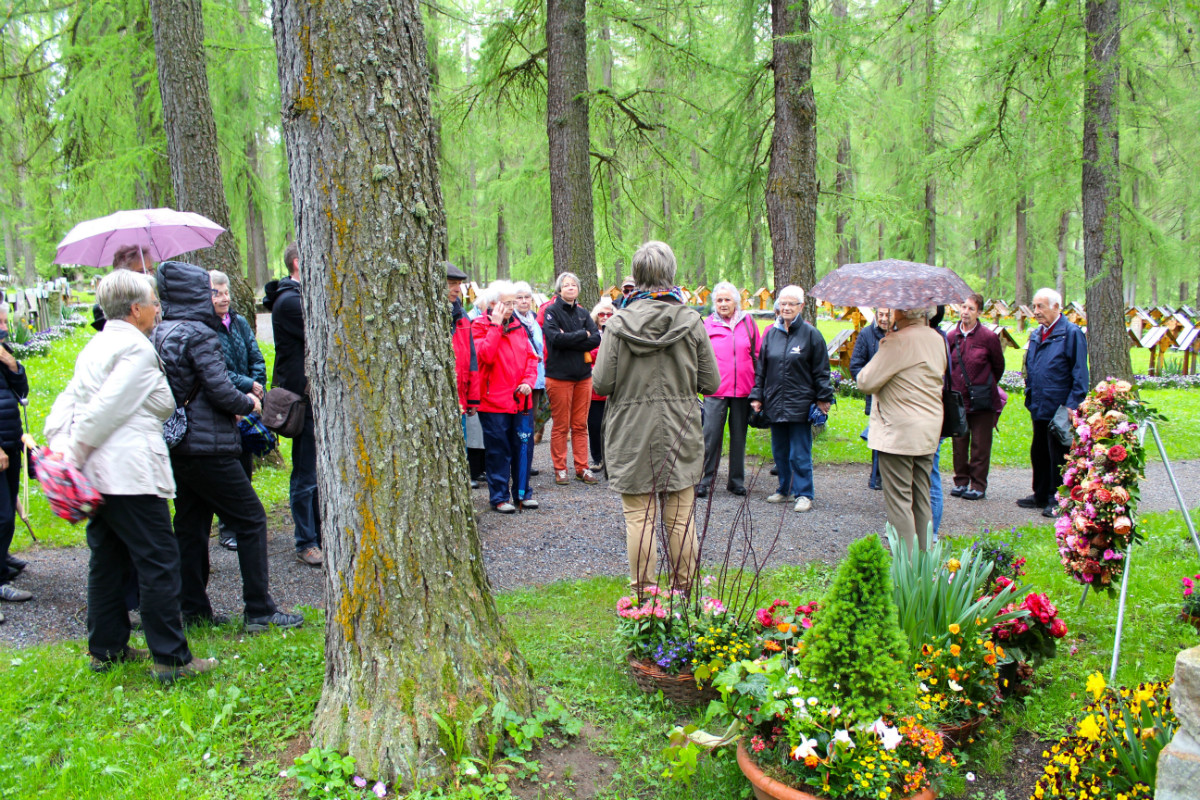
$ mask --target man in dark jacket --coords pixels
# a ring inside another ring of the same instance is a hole
[[[859,372],[871,361],[878,349],[879,342],[883,339],[891,325],[890,310],[878,307],[875,312],[875,322],[860,332],[856,340],[850,363],[851,378],[856,380]],[[869,489],[882,490],[882,485],[879,470],[879,459],[877,451],[872,451],[872,468],[868,484]],[[872,397],[868,395],[865,399],[865,414],[869,417],[872,406]]]
[[[1085,398],[1089,388],[1086,338],[1081,330],[1062,315],[1062,298],[1055,290],[1044,288],[1035,293],[1032,309],[1039,324],[1030,334],[1024,368],[1025,386],[1025,404],[1031,415],[1033,430],[1030,454],[1033,473],[1032,494],[1016,502],[1021,507],[1042,509],[1043,516],[1053,517],[1056,509],[1055,494],[1061,482],[1061,473],[1067,450],[1050,432],[1050,425],[1060,405],[1074,410]]]
[[[209,535],[214,513],[227,522],[236,537],[245,606],[244,623],[248,632],[262,632],[272,627],[295,628],[303,623],[302,616],[279,611],[270,595],[266,546],[267,524],[265,511],[238,459],[243,451],[234,416],[262,410],[259,400],[251,393],[243,394],[230,382],[217,332],[221,324],[214,311],[208,273],[198,266],[171,261],[160,264],[157,279],[164,321],[154,329],[152,341],[164,367],[177,407],[186,407],[187,423],[185,436],[170,452],[176,487],[174,527],[181,558],[181,611],[186,624],[221,624],[226,620],[215,614],[206,592],[209,575]]]
[[[21,475],[21,438],[23,431],[20,404],[30,391],[24,367],[17,360],[6,340],[8,333],[8,304],[0,299],[0,477],[0,573],[0,600],[11,602],[23,602],[32,599],[31,593],[11,586],[9,582],[24,568],[26,562],[10,557],[9,552],[15,530],[16,504]]]
[[[290,277],[267,283],[264,305],[271,313],[276,352],[272,382],[273,386],[283,387],[305,398],[305,421],[302,433],[293,440],[289,500],[294,526],[294,541],[298,561],[319,568],[323,563],[316,463],[315,423],[311,404],[308,400],[308,382],[305,372],[305,343],[304,316],[300,280],[300,260],[298,246],[293,241],[286,250],[284,257]]]

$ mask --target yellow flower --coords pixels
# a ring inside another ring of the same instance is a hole
[[[960,561],[952,558],[947,562],[946,566],[949,572],[956,573],[960,569],[961,565]]]
[[[958,657],[961,653],[961,647],[956,644],[950,646],[950,651],[953,657]]]
[[[1106,683],[1103,677],[1098,671],[1088,677],[1086,685],[1087,691],[1092,694],[1095,700],[1099,700],[1106,687]]]
[[[1091,741],[1099,741],[1101,734],[1101,730],[1094,715],[1089,715],[1080,722],[1078,730],[1079,735],[1085,739]]]
[[[960,625],[956,623],[952,623],[949,627],[949,633],[956,635],[960,633],[961,629]]]

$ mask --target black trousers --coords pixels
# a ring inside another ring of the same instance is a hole
[[[21,476],[22,462],[20,449],[6,450],[10,465],[0,476],[0,585],[5,584],[13,577],[7,565],[8,557],[15,531],[16,506]]]
[[[1049,432],[1050,420],[1040,421],[1034,419],[1030,455],[1033,474],[1032,487],[1035,498],[1039,505],[1049,505],[1062,482],[1061,477],[1067,451]]]
[[[710,490],[719,465],[726,423],[728,419],[730,444],[727,489],[743,489],[745,480],[745,453],[750,406],[748,397],[706,397],[704,403],[703,434],[705,449],[702,478],[699,486]]]
[[[126,584],[135,568],[142,604],[141,620],[146,641],[156,663],[175,666],[187,664],[193,659],[183,631],[180,610],[180,553],[172,530],[168,500],[151,495],[104,495],[104,504],[87,525],[86,537],[91,553],[88,577],[88,646],[91,653],[104,661],[119,658],[128,644],[131,628],[125,597]]]
[[[246,617],[258,617],[273,614],[277,609],[269,593],[268,561],[266,544],[267,522],[265,511],[237,456],[172,456],[172,465],[177,486],[174,525],[181,561],[180,573],[182,581],[181,611],[185,620],[210,619],[214,613],[206,591],[210,573],[209,538],[214,514],[220,515],[236,538]]]
[[[604,461],[602,425],[606,406],[606,400],[598,400],[592,399],[589,407],[588,420],[589,445],[592,463],[601,465]]]
[[[254,458],[252,454],[244,451],[238,460],[246,474],[247,478],[252,480],[254,465]],[[233,535],[224,520],[218,514],[218,527],[220,535],[223,541],[227,536],[232,537]]]

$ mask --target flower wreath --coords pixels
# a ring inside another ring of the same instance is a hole
[[[1148,419],[1162,419],[1161,415],[1135,397],[1130,382],[1110,378],[1098,384],[1071,415],[1074,431],[1073,442],[1063,473],[1063,485],[1058,489],[1060,511],[1055,527],[1060,558],[1066,573],[1080,583],[1113,594],[1122,574],[1129,547],[1143,538],[1137,527],[1135,515],[1146,452],[1139,440],[1138,430]]]

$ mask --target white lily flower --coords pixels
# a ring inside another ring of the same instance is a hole
[[[848,731],[843,729],[836,732],[833,738],[834,742],[841,742],[845,744],[848,749],[852,749],[856,746]]]
[[[963,687],[954,680],[950,679],[948,683],[949,688],[955,692],[959,692],[963,690]]]
[[[806,738],[796,747],[792,751],[791,756],[796,760],[802,760],[806,758],[810,755],[816,755],[817,740]]]

